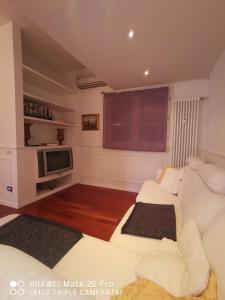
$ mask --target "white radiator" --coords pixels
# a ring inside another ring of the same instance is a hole
[[[193,99],[173,100],[172,103],[172,107],[173,111],[172,114],[172,140],[171,144],[172,152],[172,165],[175,167],[181,167],[187,164],[187,158],[190,156],[196,156],[197,152],[198,125],[199,115],[199,108],[200,98],[191,98]]]

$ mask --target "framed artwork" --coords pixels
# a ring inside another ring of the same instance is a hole
[[[99,130],[99,114],[83,114],[82,117],[82,130]]]

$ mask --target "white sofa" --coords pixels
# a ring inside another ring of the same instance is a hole
[[[53,269],[52,276],[61,276],[64,278],[75,281],[86,281],[93,280],[100,284],[102,281],[113,282],[114,291],[121,288],[136,279],[134,270],[137,263],[143,256],[151,250],[155,250],[160,249],[165,246],[163,241],[125,235],[121,233],[121,228],[131,213],[133,206],[131,206],[119,224],[112,236],[109,243],[86,235],[65,255]],[[177,196],[172,195],[161,189],[159,185],[153,181],[147,180],[143,185],[137,197],[137,201],[150,203],[171,204],[175,205],[177,224],[177,232],[178,240],[180,231],[185,220],[191,217],[195,218],[201,230],[205,251],[208,257],[210,265],[217,275],[219,294],[220,299],[225,300],[225,290],[224,286],[225,278],[225,237],[223,233],[225,226],[225,196],[214,193],[208,188],[200,177],[198,171],[187,167]],[[8,273],[8,278],[11,271],[6,269],[11,267],[15,272],[15,257],[10,260],[13,250],[18,257],[20,251],[13,249],[7,252],[4,246],[0,245],[0,262],[6,258],[2,256],[1,249],[3,247],[3,253],[8,256],[9,263],[5,270],[1,270],[1,277]],[[35,259],[29,258],[30,262],[23,270],[22,274],[19,268],[17,276],[32,273],[37,263]],[[166,247],[170,247],[173,252],[177,242],[172,242],[166,244]],[[0,280],[0,286],[1,290],[8,290],[5,282]],[[3,224],[15,216],[10,216],[0,220],[0,225]],[[110,299],[107,295],[103,296],[95,295],[96,299]],[[96,289],[108,290],[108,287],[97,286]],[[35,261],[33,269],[31,260]],[[22,254],[23,258],[28,255]],[[44,265],[43,269],[48,269]],[[81,299],[85,299],[82,295]]]

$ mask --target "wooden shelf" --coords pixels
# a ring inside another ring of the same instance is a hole
[[[55,94],[58,95],[65,95],[74,94],[75,91],[71,88],[59,82],[32,68],[28,66],[23,64],[23,72],[24,82],[34,85],[42,89]]]
[[[65,111],[75,112],[75,109],[69,108],[63,105],[53,101],[53,100],[46,99],[39,96],[37,96],[31,93],[27,92],[24,91],[23,94],[28,100],[34,101],[41,104],[45,104],[56,110]]]
[[[36,200],[38,200],[42,198],[46,197],[58,192],[71,186],[75,184],[72,182],[70,183],[65,183],[61,185],[62,186],[56,188],[52,190],[48,190],[38,191],[37,192]]]
[[[60,121],[49,120],[38,118],[26,116],[24,116],[24,121],[25,123],[29,123],[33,124],[34,123],[46,125],[49,125],[57,127],[74,127],[77,125],[75,124],[70,123],[66,122]]]
[[[40,179],[36,182],[36,193],[37,199],[50,195],[59,191],[74,184],[72,178],[72,174],[71,169],[70,171],[64,172],[64,173],[60,175],[54,174],[54,175],[42,178],[38,178]],[[52,190],[46,187],[45,189],[39,190],[38,189],[37,185],[41,183],[46,183],[49,182],[54,182],[56,185],[57,186],[53,189]]]
[[[37,178],[36,183],[41,183],[53,180],[62,178],[63,177],[67,177],[65,176],[69,177],[67,176],[72,175],[72,170],[70,170],[61,172],[63,174],[59,175],[57,173],[52,175],[47,176],[39,178]]]

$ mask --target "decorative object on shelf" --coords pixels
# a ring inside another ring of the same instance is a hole
[[[65,129],[61,128],[57,128],[57,137],[58,145],[64,145],[62,144],[64,140],[64,133]]]
[[[82,117],[82,130],[99,130],[99,114],[83,114]]]
[[[24,115],[27,116],[44,119],[51,120],[53,120],[52,109],[49,107],[45,105],[37,103],[34,102],[25,98],[24,101]]]
[[[31,138],[30,129],[30,128],[32,124],[30,123],[24,123],[24,132],[25,146],[29,146],[29,139]]]

